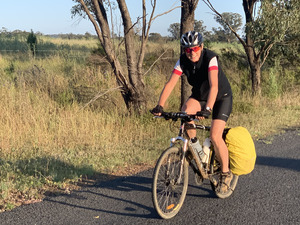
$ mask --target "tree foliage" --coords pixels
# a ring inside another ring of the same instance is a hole
[[[261,40],[255,43],[255,47],[258,49],[265,45],[273,43],[272,51],[269,52],[270,58],[268,61],[274,65],[275,61],[278,60],[282,61],[281,65],[291,65],[296,66],[300,61],[299,56],[300,50],[300,46],[299,42],[300,38],[300,2],[298,1],[265,1],[261,6],[257,19],[253,25],[248,27],[252,34],[252,38],[259,37],[255,39]],[[260,24],[260,27],[257,29],[254,28]]]
[[[206,26],[204,26],[204,24],[202,20],[195,20],[194,25],[194,30],[201,33],[203,35],[206,31]]]
[[[170,25],[168,29],[168,32],[172,35],[170,35],[172,39],[177,40],[181,39],[180,38],[180,23],[174,23],[170,24]]]
[[[149,36],[149,41],[158,42],[163,40],[163,36],[162,38],[161,34],[157,33],[150,33]]]
[[[230,43],[236,40],[236,38],[234,34],[232,33],[230,29],[227,25],[228,23],[236,32],[240,30],[242,26],[242,16],[239,14],[237,13],[225,12],[221,14],[223,19],[220,18],[222,17],[216,16],[214,17],[217,22],[221,25],[221,29],[220,27],[217,29],[213,28],[214,33],[217,34],[217,35],[220,40],[221,41],[225,40],[229,43]]]
[[[168,29],[168,33],[169,31],[171,35],[171,38],[175,40],[179,40],[181,36],[180,31],[180,23],[174,23],[170,24],[170,25]],[[203,25],[203,21],[201,20],[194,20],[193,29],[194,30],[199,32],[203,35],[205,32],[206,34],[206,26]]]
[[[33,56],[35,56],[36,49],[37,45],[37,38],[33,31],[31,29],[31,31],[28,36],[27,39],[27,44],[28,44]]]
[[[273,46],[286,40],[286,36],[288,35],[292,36],[299,33],[299,25],[300,1],[296,0],[266,0],[262,1],[256,0],[242,0],[246,21],[246,39],[242,38],[237,32],[214,7],[209,0],[203,0],[219,19],[223,21],[230,30],[236,36],[243,46],[247,55],[251,73],[252,89],[253,94],[257,94],[260,95],[261,91],[261,69],[265,62]]]

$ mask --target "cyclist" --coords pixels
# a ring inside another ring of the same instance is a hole
[[[230,85],[218,62],[218,58],[217,54],[203,47],[203,36],[198,32],[194,31],[190,31],[182,35],[180,43],[185,52],[181,55],[174,68],[170,78],[164,87],[156,107],[151,110],[154,115],[159,115],[163,110],[165,103],[182,74],[186,75],[189,83],[192,87],[192,93],[183,106],[181,110],[189,114],[194,114],[199,111],[203,111],[208,116],[212,115],[212,119],[210,137],[220,163],[222,172],[220,178],[216,191],[222,194],[226,194],[229,190],[231,181],[233,176],[229,168],[229,162],[228,149],[222,137],[223,131],[232,109],[232,93]],[[191,146],[196,150],[201,150],[201,146],[196,137],[196,130],[192,129],[187,131],[191,142]]]

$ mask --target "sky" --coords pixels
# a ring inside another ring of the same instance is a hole
[[[12,1],[6,0],[0,0],[0,30],[7,29],[5,30],[12,31],[16,30],[27,31],[40,32],[44,34],[64,34],[68,33],[79,34],[84,34],[88,32],[92,34],[96,34],[91,22],[86,19],[83,19],[78,17],[71,19],[71,8],[76,4],[71,0],[16,0]],[[180,23],[180,9],[178,8],[169,13],[158,17],[157,17],[151,26],[150,33],[159,33],[163,36],[168,36],[171,34],[167,31],[171,23]],[[220,13],[225,12],[231,12],[238,13],[242,16],[244,22],[244,13],[242,5],[242,0],[212,0],[210,1],[213,5]],[[195,20],[202,20],[208,31],[210,31],[212,27],[220,27],[215,21],[214,16],[211,11],[203,1],[199,0],[198,6],[195,12]],[[142,14],[141,0],[126,0],[133,24]],[[158,15],[171,9],[181,4],[179,0],[157,0],[157,5],[155,15]],[[116,24],[120,24],[120,21],[116,20]],[[149,4],[150,0],[146,0]],[[148,12],[150,15],[150,7]]]

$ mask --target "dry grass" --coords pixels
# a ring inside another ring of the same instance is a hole
[[[247,106],[241,110],[237,110],[233,111],[232,115],[229,121],[229,126],[237,126],[241,125],[248,128],[254,139],[264,138],[265,137],[282,131],[290,126],[300,126],[300,94],[297,88],[292,91],[281,96],[275,99],[264,98],[258,97],[252,98],[248,97],[248,98],[243,97],[240,101],[244,102]]]
[[[80,46],[84,46],[88,48],[97,48],[99,41],[96,39],[70,39],[54,38],[43,36],[42,36],[38,39],[44,42],[49,42],[59,46],[62,45],[68,45],[72,46],[76,45]]]
[[[73,181],[81,179],[83,175],[96,176],[103,174],[114,174],[121,168],[132,168],[132,165],[152,165],[160,153],[168,144],[170,137],[177,135],[176,127],[169,129],[170,121],[154,120],[151,115],[147,114],[140,116],[127,116],[125,107],[119,92],[113,91],[107,96],[98,99],[87,107],[82,107],[98,93],[102,93],[111,88],[115,87],[115,81],[107,67],[101,65],[95,66],[90,66],[57,56],[42,59],[17,61],[4,57],[0,57],[0,111],[0,211],[13,208],[17,201],[21,202],[32,201],[40,198],[42,194],[49,190],[65,189]],[[253,98],[248,95],[236,94],[233,113],[229,121],[229,126],[241,125],[247,127],[256,139],[278,132],[282,128],[290,126],[300,125],[300,103],[299,88],[276,98]],[[147,85],[151,86],[150,107],[155,105],[160,92],[169,75],[164,71],[171,71],[177,57],[169,59],[165,59],[167,63],[154,66],[145,79]],[[168,110],[177,110],[179,105],[180,88],[178,84],[168,103]],[[151,43],[148,47],[156,50],[158,54],[169,47]],[[178,49],[174,49],[174,54],[176,57]],[[136,171],[129,169],[125,171]]]

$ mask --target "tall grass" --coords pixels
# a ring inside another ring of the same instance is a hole
[[[150,114],[138,115],[128,115],[119,91],[111,89],[116,87],[115,81],[111,74],[110,68],[103,62],[95,64],[91,62],[89,58],[82,60],[56,55],[44,58],[15,60],[12,56],[0,56],[0,128],[0,211],[11,208],[27,200],[39,199],[43,193],[50,189],[66,188],[70,183],[80,180],[85,175],[91,176],[95,175],[116,173],[120,168],[129,168],[140,164],[153,165],[159,154],[168,144],[169,138],[177,134],[176,126],[170,126],[170,121],[154,120]],[[276,95],[253,99],[249,93],[248,73],[246,67],[231,58],[229,67],[223,66],[233,86],[234,94],[234,101],[233,112],[228,125],[233,126],[241,125],[247,127],[255,138],[260,138],[278,131],[279,128],[300,124],[300,103],[299,88],[292,89],[288,92],[280,92]],[[161,90],[168,78],[177,59],[179,47],[172,47],[172,54],[165,57],[157,64],[151,68],[150,72],[145,76],[145,82],[150,88],[149,107],[155,106]],[[156,57],[172,45],[158,46],[150,42],[147,48],[155,55],[154,59],[149,52],[147,56],[148,69]],[[178,110],[180,101],[180,85],[178,84],[168,102],[167,110]],[[274,81],[269,82],[277,82],[277,71],[273,71]],[[89,102],[96,95],[102,96],[95,101]],[[110,90],[108,96],[100,94]],[[297,82],[291,82],[293,87]],[[226,65],[226,59],[222,63]]]

